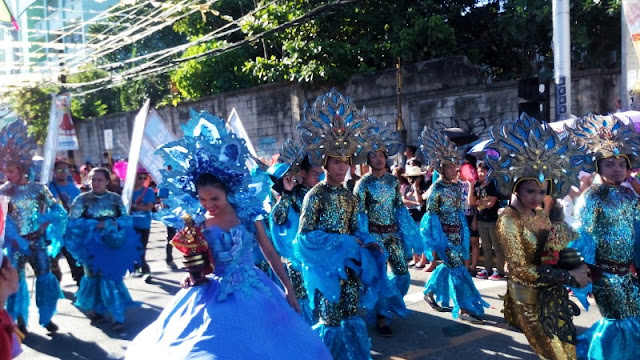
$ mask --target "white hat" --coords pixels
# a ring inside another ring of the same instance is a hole
[[[426,174],[420,167],[411,165],[407,167],[402,175],[403,176],[407,177],[422,176]]]

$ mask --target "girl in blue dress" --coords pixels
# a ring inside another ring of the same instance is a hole
[[[185,138],[164,146],[165,155],[169,153],[173,170],[164,174],[165,184],[175,193],[191,193],[205,211],[204,216],[193,214],[207,243],[214,269],[203,281],[189,274],[182,283],[183,288],[171,301],[157,319],[134,339],[127,351],[125,359],[215,359],[219,360],[256,359],[331,359],[329,352],[319,338],[296,312],[300,309],[291,284],[279,257],[266,233],[260,211],[254,211],[263,205],[252,195],[268,193],[268,183],[262,183],[259,176],[250,174],[244,163],[246,148],[244,142],[225,130],[223,121],[206,113],[192,113],[192,120],[184,127]],[[260,270],[254,266],[252,250],[256,241],[284,287],[285,294]],[[177,148],[191,149],[195,142],[202,152],[171,152]],[[193,204],[183,203],[181,208],[195,210]],[[211,163],[212,154],[221,154],[216,161]],[[190,159],[173,155],[190,154]],[[207,136],[216,131],[217,139]]]

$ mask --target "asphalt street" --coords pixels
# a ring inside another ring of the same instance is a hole
[[[130,341],[147,325],[155,319],[179,288],[185,273],[181,270],[170,270],[165,263],[166,232],[163,225],[153,222],[147,256],[153,275],[153,280],[149,285],[140,278],[126,277],[125,282],[132,296],[141,306],[128,310],[125,332],[115,333],[108,322],[95,325],[73,304],[74,295],[77,288],[68,271],[68,267],[62,259],[60,263],[64,273],[61,286],[65,297],[58,302],[58,312],[52,320],[60,326],[60,331],[55,335],[48,334],[46,329],[38,325],[38,316],[33,292],[29,320],[29,334],[23,344],[24,352],[17,359],[43,360],[56,359],[73,360],[88,359],[93,360],[122,359]],[[405,299],[409,313],[405,318],[396,318],[391,324],[394,334],[391,338],[381,338],[371,326],[372,359],[412,360],[465,359],[536,359],[523,334],[510,328],[505,324],[501,313],[502,305],[499,295],[506,292],[506,282],[474,279],[475,284],[485,300],[492,305],[486,310],[485,325],[471,325],[452,318],[451,314],[434,312],[423,300],[422,289],[430,274],[421,270],[411,269],[411,287]],[[595,305],[587,312],[581,308],[582,314],[574,319],[580,334],[601,317]],[[179,262],[181,255],[174,249],[174,256]],[[29,279],[30,288],[34,284],[32,275]],[[250,334],[246,334],[248,344],[250,340]]]

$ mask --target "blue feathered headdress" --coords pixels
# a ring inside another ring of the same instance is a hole
[[[256,168],[248,169],[247,162],[251,157],[244,140],[239,138],[225,126],[225,121],[205,111],[199,113],[191,109],[189,122],[183,125],[184,136],[179,140],[166,144],[155,152],[164,158],[165,170],[161,170],[164,180],[159,186],[165,188],[171,192],[173,198],[181,198],[180,204],[169,204],[174,210],[174,214],[188,213],[198,221],[204,213],[197,199],[195,184],[200,175],[207,173],[214,175],[227,186],[228,199],[241,219],[253,221],[257,216],[264,214],[263,202],[270,192],[270,184],[267,174]]]

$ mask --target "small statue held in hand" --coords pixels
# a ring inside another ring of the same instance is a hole
[[[214,263],[210,255],[208,244],[199,228],[195,224],[190,215],[186,214],[182,218],[186,226],[177,233],[171,241],[173,246],[183,253],[184,257],[183,265],[189,272],[196,284],[206,281],[206,275],[213,272]]]

